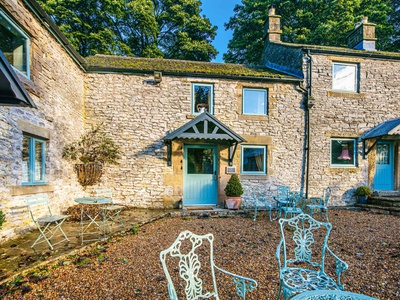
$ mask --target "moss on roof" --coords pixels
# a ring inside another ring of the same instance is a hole
[[[166,59],[158,58],[145,58],[127,57],[107,55],[96,55],[86,58],[87,66],[88,71],[113,72],[142,73],[147,73],[155,71],[160,71],[164,74],[189,75],[202,75],[228,77],[252,77],[295,80],[299,80],[298,78],[281,73],[265,67],[252,67],[239,64],[216,63],[181,60]]]

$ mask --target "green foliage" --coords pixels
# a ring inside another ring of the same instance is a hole
[[[240,182],[239,178],[237,174],[232,174],[224,190],[226,194],[226,196],[236,197],[240,197],[244,192],[244,191]]]
[[[37,0],[44,9],[52,18],[80,54],[85,57],[97,54],[112,54],[143,57],[159,57],[190,60],[209,61],[216,57],[217,51],[211,44],[216,34],[217,27],[211,25],[209,19],[200,15],[200,0],[96,0],[92,1],[80,0],[73,1],[65,0]]]
[[[4,223],[6,222],[5,215],[0,209],[0,230],[2,227],[3,223]]]
[[[361,186],[356,189],[356,195],[359,196],[368,196],[372,194],[372,193],[371,189],[367,186]]]
[[[85,164],[94,163],[103,164],[107,163],[114,164],[118,164],[117,160],[120,158],[120,147],[114,143],[114,142],[111,138],[107,137],[106,133],[102,130],[104,129],[102,123],[81,136],[80,140],[73,142],[65,147],[63,150],[62,157],[74,161],[79,161]]]
[[[393,24],[400,22],[395,16],[395,7],[399,8],[398,0],[355,0],[341,1],[319,0],[302,0],[298,1],[284,0],[263,0],[257,1],[243,0],[241,5],[236,5],[233,16],[225,25],[226,29],[233,30],[233,36],[228,45],[228,52],[223,55],[224,62],[234,63],[256,64],[260,63],[263,47],[264,23],[266,19],[269,6],[273,4],[276,9],[276,14],[281,16],[282,41],[284,42],[330,46],[340,46],[347,47],[346,37],[354,28],[355,24],[365,16],[369,17],[369,21],[376,24],[377,50],[393,50],[393,45],[396,41],[392,38],[394,31]],[[393,17],[388,19],[388,15]]]
[[[136,235],[138,233],[139,227],[140,227],[138,223],[134,224],[134,225],[130,230],[132,234]]]

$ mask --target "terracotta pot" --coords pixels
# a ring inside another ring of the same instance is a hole
[[[226,201],[226,202],[228,209],[234,210],[238,210],[240,208],[242,201],[242,197],[235,197],[227,196]]]

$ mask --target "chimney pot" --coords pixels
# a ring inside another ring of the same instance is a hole
[[[364,17],[361,21],[357,23],[353,32],[349,35],[347,39],[348,43],[348,47],[359,50],[365,50],[374,51],[376,50],[375,45],[376,38],[375,37],[375,28],[376,24],[368,22],[368,17]]]
[[[275,6],[271,5],[268,10],[268,16],[267,20],[265,24],[264,33],[264,39],[267,39],[267,41],[272,42],[280,42],[281,38],[282,30],[280,29],[281,25],[280,24],[280,20],[281,16],[275,14]]]

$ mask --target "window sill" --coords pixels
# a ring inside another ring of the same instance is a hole
[[[269,116],[267,115],[247,115],[241,114],[239,117],[239,119],[248,120],[268,120],[269,118]]]
[[[12,196],[19,196],[31,194],[46,193],[55,191],[55,189],[54,185],[49,184],[46,184],[42,185],[32,185],[20,186],[12,187]]]
[[[331,97],[340,97],[347,98],[360,99],[364,99],[365,97],[365,93],[350,92],[342,91],[327,91],[327,95]]]
[[[257,175],[253,174],[240,174],[240,178],[242,179],[249,180],[265,180],[269,177],[268,176],[267,174],[261,174]]]

